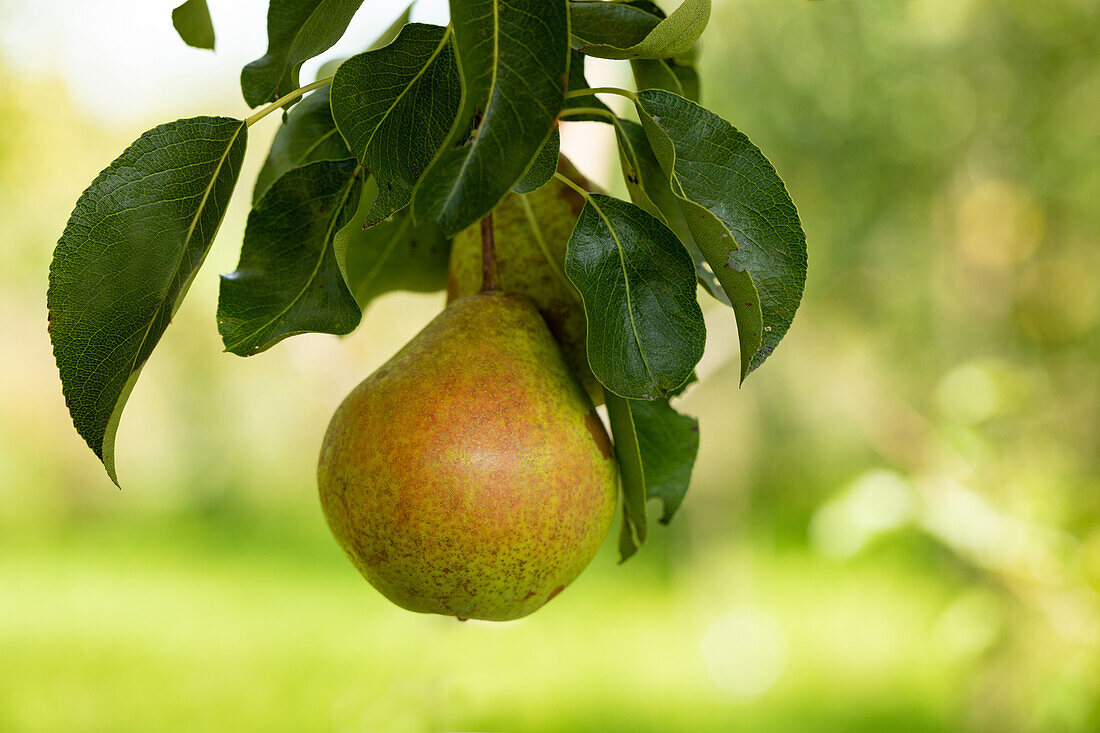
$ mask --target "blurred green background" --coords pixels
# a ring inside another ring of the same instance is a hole
[[[222,352],[214,323],[218,273],[233,270],[249,197],[237,195],[207,264],[131,397],[119,434],[119,492],[71,428],[45,334],[45,284],[51,250],[81,189],[140,132],[165,119],[200,114],[244,114],[235,78],[241,64],[263,53],[263,1],[210,0],[220,38],[218,55],[186,49],[171,33],[168,1],[0,0],[0,312],[6,332],[0,369],[0,731],[1100,731],[1100,59],[1100,4],[1093,0],[717,0],[701,58],[705,103],[759,143],[784,176],[801,213],[810,247],[810,277],[795,327],[767,366],[738,388],[735,330],[730,312],[711,306],[701,380],[680,403],[702,422],[702,446],[691,491],[678,517],[625,566],[617,566],[613,540],[568,592],[526,621],[497,625],[414,615],[393,607],[361,580],[327,533],[315,495],[315,458],[327,419],[342,396],[438,311],[442,297],[394,294],[373,307],[349,338],[299,336],[247,361]],[[618,187],[608,156],[583,153],[589,122],[565,136],[589,175]],[[253,178],[278,120],[254,129],[243,182]],[[373,28],[398,9],[367,0]],[[350,48],[367,44],[371,28],[357,26]]]

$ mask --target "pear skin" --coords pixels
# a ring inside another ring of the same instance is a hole
[[[590,562],[610,528],[616,505],[617,471],[610,440],[585,391],[567,365],[561,351],[533,304],[524,297],[493,291],[456,299],[390,360],[349,393],[335,413],[325,436],[319,462],[319,488],[324,514],[341,547],[366,579],[395,604],[412,611],[500,621],[522,617],[535,611],[565,588]]]
[[[493,212],[497,284],[501,289],[523,295],[533,300],[554,336],[563,347],[567,360],[597,406],[603,402],[603,388],[591,372],[586,356],[586,320],[580,294],[564,274],[566,247],[584,203],[583,197],[563,182],[552,179],[536,191],[525,196],[511,192]],[[459,233],[453,240],[449,268],[448,301],[479,292],[482,287],[481,236],[480,225],[474,225]],[[562,156],[557,170],[585,189],[592,190],[591,184]],[[530,209],[524,206],[524,197]]]

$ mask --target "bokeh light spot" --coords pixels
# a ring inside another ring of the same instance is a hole
[[[1044,216],[1029,192],[1009,182],[997,180],[980,184],[964,198],[957,212],[956,231],[958,244],[966,258],[978,266],[989,268],[1003,268],[1023,262],[1033,255],[1041,243],[1045,230]]]
[[[942,378],[937,386],[935,395],[938,408],[943,415],[954,422],[966,425],[973,425],[988,419],[998,411],[1000,404],[1000,395],[995,376],[988,364],[977,362],[969,362],[950,371]]]
[[[822,506],[814,516],[810,525],[810,540],[815,549],[823,555],[840,558],[854,556],[877,534],[902,526],[912,520],[917,510],[917,503],[909,482],[897,472],[876,469],[861,474],[846,490]]]
[[[710,625],[700,639],[699,646],[705,668],[710,679],[726,696],[746,701],[762,696],[778,682],[786,667],[788,656],[788,644],[785,632],[775,617],[761,610],[752,608],[740,608],[725,614]]]

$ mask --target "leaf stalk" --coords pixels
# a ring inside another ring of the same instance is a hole
[[[295,99],[311,91],[331,84],[333,80],[334,76],[329,76],[294,90],[268,105],[245,119],[246,126],[250,127],[257,122],[272,112],[284,106]]]
[[[626,98],[634,102],[638,100],[634,93],[624,89],[616,87],[598,87],[596,88],[588,88],[572,90],[565,94],[566,99],[605,93],[610,94],[615,94]]]

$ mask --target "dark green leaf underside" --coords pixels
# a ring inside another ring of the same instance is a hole
[[[54,254],[47,297],[51,338],[67,404],[77,430],[103,463],[115,483],[114,439],[122,409],[140,371],[162,335],[206,255],[222,219],[237,180],[246,145],[246,126],[240,119],[201,117],[166,123],[145,133],[95,179],[78,201]]]

